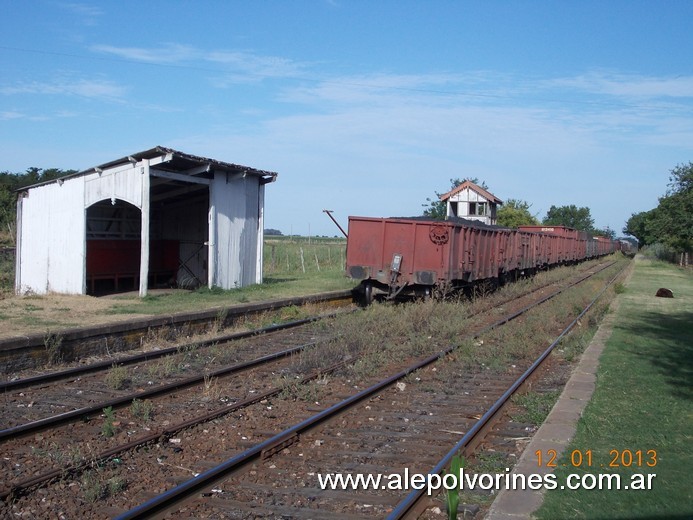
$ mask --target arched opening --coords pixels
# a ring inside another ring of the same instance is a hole
[[[86,215],[86,272],[87,294],[98,295],[133,290],[137,289],[139,283],[141,240],[141,210],[128,202],[116,199],[100,201],[87,208]]]

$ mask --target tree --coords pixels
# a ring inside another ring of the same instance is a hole
[[[693,250],[693,188],[687,191],[679,192],[659,199],[659,203],[646,223],[646,228],[648,243],[661,242],[678,251]]]
[[[661,197],[657,207],[649,211],[633,214],[624,227],[624,232],[637,238],[640,246],[660,243],[670,247],[677,251],[693,250],[693,163],[690,162],[686,165],[678,165],[670,171],[668,189],[665,196]]]
[[[606,228],[600,229],[595,229],[594,232],[596,235],[611,238],[609,239],[615,240],[616,238],[616,231],[611,229],[607,227]]]
[[[591,216],[589,208],[585,207],[578,208],[574,205],[557,207],[552,205],[548,211],[546,216],[543,220],[544,225],[564,226],[583,231],[593,232],[594,221]]]
[[[497,211],[497,225],[512,228],[517,228],[523,225],[538,225],[539,221],[535,216],[531,214],[529,210],[531,206],[529,203],[516,199],[508,199]]]
[[[647,212],[633,213],[626,223],[626,225],[623,229],[623,233],[634,237],[637,239],[639,248],[649,243],[649,236],[647,232],[647,221],[651,218],[653,210]]]
[[[489,189],[485,182],[479,183],[478,178],[466,178],[462,180],[456,178],[454,179],[450,179],[451,187],[445,192],[441,193],[435,192],[435,199],[427,198],[426,203],[421,205],[426,208],[423,212],[423,216],[429,217],[438,220],[444,220],[447,215],[447,204],[445,201],[441,201],[440,198],[443,194],[454,189],[466,181],[469,181],[477,185],[486,190]]]
[[[686,165],[678,165],[670,171],[670,178],[669,189],[666,195],[671,195],[679,193],[685,193],[693,191],[693,162],[690,162]]]

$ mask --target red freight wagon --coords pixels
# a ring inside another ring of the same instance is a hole
[[[555,265],[576,262],[615,251],[614,241],[601,237],[592,237],[586,233],[562,226],[527,226],[517,230],[496,227],[462,219],[434,220],[426,218],[384,218],[350,217],[346,261],[347,275],[362,282],[358,288],[367,304],[377,295],[384,295],[388,298],[430,295],[434,287],[449,289],[470,287],[480,282],[496,284]]]
[[[614,241],[609,238],[600,236],[593,237],[596,242],[597,251],[597,255],[601,256],[609,254],[614,252],[620,249],[618,246],[618,242]]]
[[[376,295],[386,295],[391,298],[398,296],[430,295],[434,286],[464,287],[480,280],[495,280],[512,270],[522,268],[525,262],[523,254],[526,244],[518,240],[514,231],[471,222],[463,224],[453,220],[443,221],[424,219],[349,217],[349,225],[346,263],[348,276],[361,282],[365,301],[369,302]]]
[[[586,246],[580,239],[578,231],[572,228],[564,226],[540,225],[527,225],[525,226],[519,226],[518,230],[528,232],[552,235],[556,237],[551,239],[547,245],[545,264],[550,265],[566,263],[582,260],[584,257]]]

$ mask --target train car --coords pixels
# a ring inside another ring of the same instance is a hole
[[[409,296],[430,296],[434,287],[449,284],[458,285],[472,283],[475,279],[494,277],[503,261],[510,233],[479,224],[475,226],[463,226],[451,221],[409,218],[384,218],[350,217],[349,224],[346,259],[348,276],[356,280],[361,280],[361,290],[365,302],[369,303],[377,295],[384,295],[390,298]]]
[[[409,296],[430,296],[434,288],[453,289],[472,286],[480,281],[499,282],[515,279],[527,270],[534,270],[538,263],[544,263],[543,238],[538,234],[519,234],[513,230],[460,219],[441,221],[422,218],[389,218],[349,217],[346,263],[348,276],[361,282],[359,289],[365,304],[380,295],[391,299]]]
[[[577,262],[614,251],[613,241],[605,242],[573,229],[560,226],[546,227],[528,227],[518,230],[497,227],[463,219],[453,218],[443,221],[420,217],[410,218],[380,218],[351,216],[349,220],[346,261],[347,276],[360,281],[358,289],[361,301],[367,304],[380,295],[388,299],[418,296],[429,297],[437,287],[444,291],[473,287],[481,283],[501,284],[552,266]]]
[[[564,226],[529,225],[519,226],[517,230],[533,233],[538,233],[552,235],[549,246],[550,250],[547,265],[556,265],[573,263],[583,259],[585,248],[580,239],[578,231],[572,228]]]

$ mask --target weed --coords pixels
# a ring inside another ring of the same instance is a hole
[[[134,399],[130,407],[130,412],[133,417],[141,420],[148,423],[151,419],[153,409],[153,405],[151,401],[147,400],[142,401],[138,399]]]
[[[537,426],[542,424],[553,407],[560,394],[559,390],[543,393],[531,392],[516,395],[512,398],[513,402],[524,408],[525,411],[513,417],[513,420],[522,423],[529,423]]]
[[[111,368],[106,375],[105,380],[108,387],[117,390],[123,389],[129,381],[128,376],[128,372],[125,366],[117,365],[114,363]]]
[[[453,520],[457,519],[457,513],[459,502],[459,492],[460,486],[454,486],[447,489],[446,498],[446,502],[448,518],[449,520]],[[464,466],[465,460],[457,454],[452,457],[449,475],[450,474],[455,475],[455,479],[461,478],[461,470]]]
[[[148,374],[152,377],[161,377],[165,378],[182,371],[183,369],[179,361],[179,355],[173,356],[170,355],[165,357],[158,362],[149,366],[147,370]]]
[[[81,482],[85,500],[90,503],[94,503],[99,500],[106,497],[107,490],[100,481],[96,473],[92,471],[83,473]]]
[[[73,463],[80,463],[84,458],[79,448],[73,447],[68,451],[66,452],[55,443],[52,441],[48,447],[31,447],[31,454],[38,458],[43,458],[52,460],[59,465],[63,465]]]
[[[61,363],[63,358],[62,345],[63,341],[63,337],[59,334],[52,333],[48,330],[44,336],[44,346],[46,351],[48,363],[50,365],[55,365]]]
[[[127,484],[126,480],[121,477],[111,477],[107,482],[108,488],[108,495],[112,496],[122,491],[126,488]]]
[[[158,346],[166,344],[171,338],[171,334],[170,330],[166,327],[157,327],[155,328],[149,327],[146,335],[142,341],[143,345],[153,345]]]
[[[286,307],[281,310],[281,318],[279,319],[286,320],[295,320],[299,318],[302,313],[301,309],[298,306],[292,305],[287,307]]]
[[[503,473],[509,464],[507,455],[501,452],[490,451],[486,451],[478,454],[472,468],[475,473]]]
[[[104,416],[105,416],[103,425],[102,426],[102,435],[109,438],[114,436],[116,432],[115,424],[115,414],[112,407],[110,406],[103,409]]]
[[[299,380],[286,377],[281,380],[282,390],[279,395],[280,398],[285,399],[291,399],[299,401],[310,402],[318,401],[321,390],[313,383],[308,383],[302,384]]]
[[[208,400],[220,400],[222,393],[222,391],[218,384],[218,378],[206,375],[204,376],[203,393],[204,397]]]
[[[624,284],[620,282],[618,282],[614,284],[614,292],[617,294],[621,294],[625,292],[626,290],[626,288]]]
[[[238,357],[235,349],[229,348],[227,343],[221,344],[216,343],[209,348],[211,358],[221,364],[232,363],[238,361]],[[244,340],[240,340],[237,344],[237,349],[242,349],[246,342]]]
[[[90,503],[94,503],[98,501],[121,492],[126,488],[127,484],[126,480],[121,477],[113,477],[109,479],[104,483],[99,476],[98,471],[87,471],[82,475],[81,484],[85,500]]]
[[[226,326],[228,315],[229,311],[227,307],[222,307],[217,313],[211,330],[215,333],[221,332]]]

